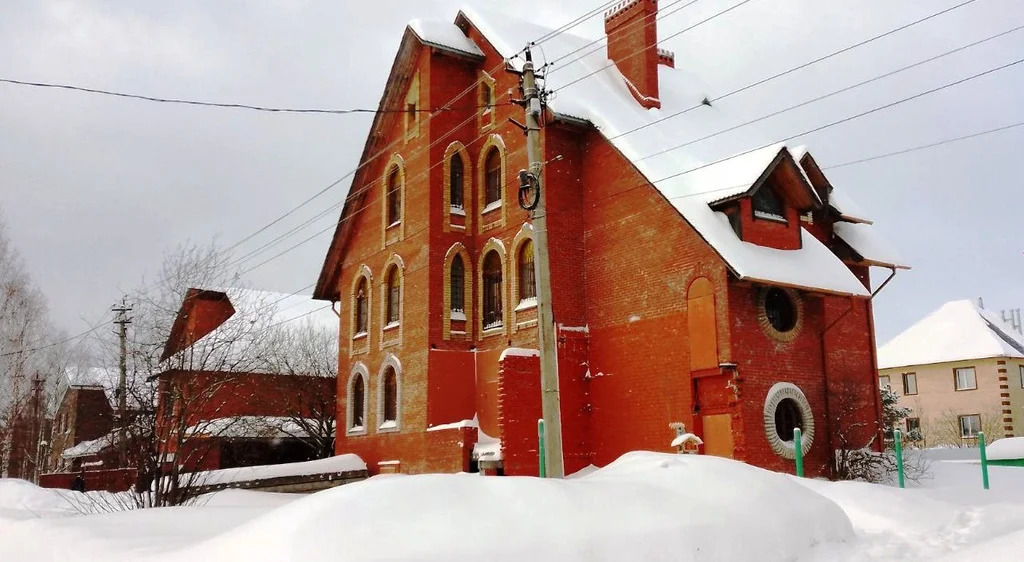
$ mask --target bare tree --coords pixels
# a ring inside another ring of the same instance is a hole
[[[284,432],[307,444],[316,458],[326,458],[334,455],[334,441],[336,428],[337,404],[334,393],[321,393],[320,386],[325,378],[333,383],[338,380],[338,341],[337,334],[319,327],[311,322],[306,322],[296,326],[277,326],[271,336],[272,341],[267,358],[269,372],[282,374],[280,383],[289,402],[288,409],[291,429]]]
[[[54,392],[56,378],[55,373],[68,346],[58,344],[65,337],[49,323],[45,298],[30,278],[20,256],[10,243],[4,224],[0,220],[0,477],[6,477],[13,473],[33,478],[39,473],[40,446],[44,431],[50,398]]]
[[[932,444],[956,447],[974,447],[978,445],[976,437],[965,437],[961,425],[961,419],[964,414],[951,410],[945,410],[939,415],[929,421],[929,425],[926,429]],[[1004,432],[1001,412],[997,409],[988,409],[977,413],[980,419],[980,428],[985,434],[989,442],[1002,437]]]
[[[876,422],[874,412],[874,397],[863,392],[863,385],[855,385],[848,380],[839,385],[833,401],[834,441],[833,475],[838,480],[858,480],[880,483],[891,482],[897,471],[897,462],[893,451],[889,449],[880,452],[873,450],[880,431],[886,436],[887,444],[891,442],[893,429],[901,427],[912,410],[898,405],[898,395],[888,387],[881,388],[882,418]],[[906,479],[916,482],[929,477],[929,463],[917,450],[905,450],[903,459]]]

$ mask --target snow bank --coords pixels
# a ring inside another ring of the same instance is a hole
[[[370,480],[325,491],[284,507],[195,548],[175,554],[173,559],[260,560],[373,560],[436,561],[485,559],[489,561],[549,560],[572,561],[616,560],[791,560],[808,552],[815,544],[852,539],[854,529],[837,505],[794,483],[791,478],[726,459],[639,452],[627,454],[609,466],[577,479],[561,480],[515,477],[497,478],[472,475],[427,475]]]
[[[42,488],[25,480],[15,479],[0,479],[0,518],[17,519],[52,516],[59,516],[71,514],[75,512],[73,505],[66,499],[66,491]]]
[[[214,485],[291,476],[300,476],[366,470],[366,464],[361,458],[353,454],[345,454],[324,459],[302,462],[233,468],[210,471],[204,472],[197,484],[202,485]]]
[[[1001,438],[986,447],[986,455],[988,460],[999,460],[1024,459],[1024,437],[1014,437],[1010,438]],[[1021,474],[1024,475],[1024,470]]]

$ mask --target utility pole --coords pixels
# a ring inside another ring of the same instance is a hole
[[[127,298],[123,297],[120,306],[115,305],[110,309],[117,314],[114,322],[118,327],[118,332],[120,347],[118,387],[116,393],[118,404],[117,418],[118,422],[118,445],[120,468],[124,468],[127,464],[127,400],[126,396],[127,376],[127,326],[132,320],[127,315],[133,308],[127,304]]]
[[[35,458],[33,463],[32,482],[38,484],[41,464],[42,460],[43,427],[42,419],[43,413],[43,406],[42,402],[43,392],[43,381],[39,373],[36,372],[33,379],[33,434],[36,445]]]
[[[529,170],[520,172],[519,203],[524,208],[532,212],[535,276],[537,290],[538,330],[542,394],[542,413],[544,421],[544,459],[547,478],[562,478],[564,474],[559,387],[549,258],[546,219],[546,196],[541,183],[541,175],[544,163],[540,143],[540,120],[542,109],[541,93],[537,87],[535,70],[529,45],[525,52],[525,61],[522,72],[522,86],[524,99],[520,101],[525,109],[525,127]]]

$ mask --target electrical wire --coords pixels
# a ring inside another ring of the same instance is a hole
[[[96,331],[105,326],[106,314],[96,326],[77,334],[55,342],[40,346],[27,348],[9,352],[0,353],[0,357],[5,357],[24,354],[29,354],[48,349],[80,339]],[[36,345],[40,340],[29,345]]]
[[[66,90],[161,103],[249,110],[264,112],[280,113],[323,114],[345,115],[352,114],[407,113],[411,112],[424,113],[435,113],[447,111],[480,109],[484,106],[463,107],[459,108],[445,107],[430,109],[415,109],[411,110],[407,108],[387,109],[369,109],[365,108],[345,109],[295,108],[261,106],[241,103],[224,103],[152,96],[78,86],[60,83],[37,82],[20,80],[8,78],[0,78],[0,83],[33,87]]]
[[[966,0],[960,3],[889,30],[882,33],[785,70],[735,89],[724,94],[707,100],[707,104],[702,102],[613,136],[609,140],[621,137],[690,112],[706,105],[712,105],[717,102],[788,75],[834,57],[935,18],[975,2],[977,0]]]
[[[1009,30],[1001,32],[928,58],[919,61],[862,81],[773,112],[718,131],[641,157],[636,161],[641,161],[673,151],[741,128],[788,112],[834,96],[906,71],[934,61],[1020,30],[1024,29],[1024,25],[1019,25]],[[620,138],[622,134],[611,137],[611,139]]]

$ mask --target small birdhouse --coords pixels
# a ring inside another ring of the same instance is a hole
[[[704,442],[695,434],[686,432],[685,425],[679,422],[670,423],[670,427],[674,430],[676,435],[671,444],[672,447],[677,447],[677,454],[699,454],[699,447]]]

